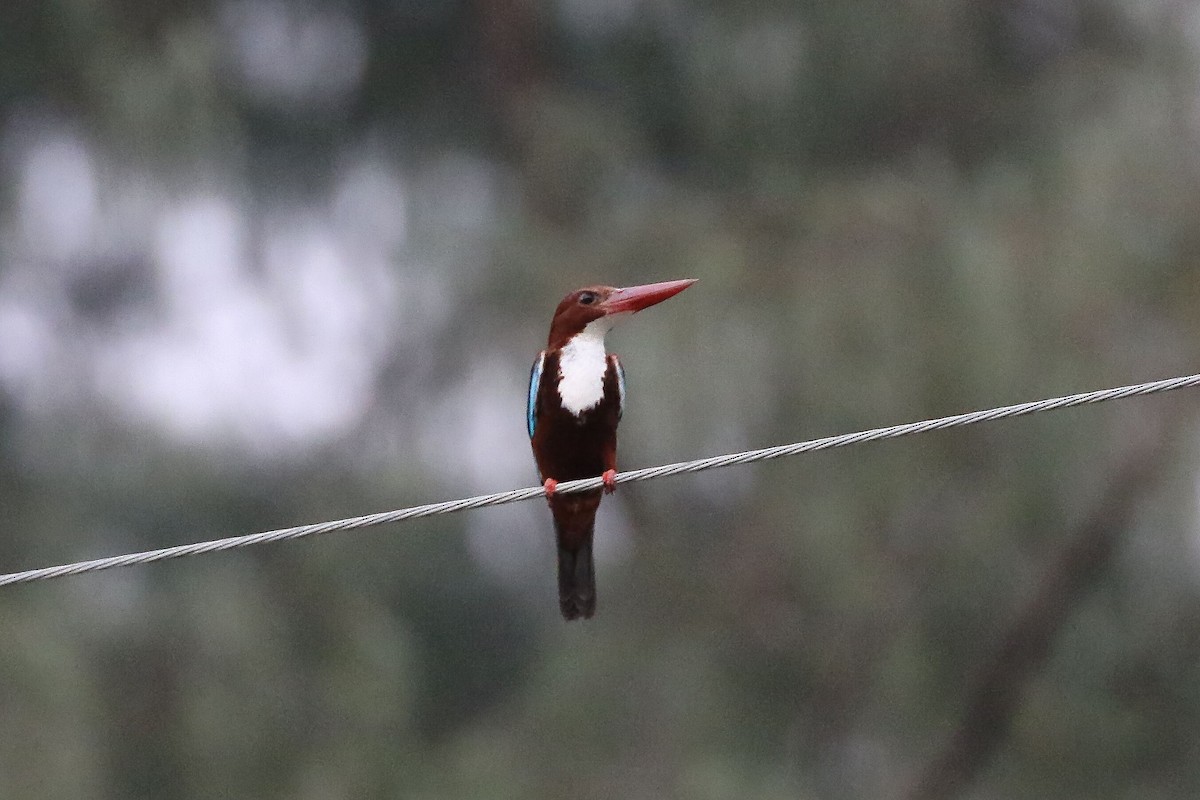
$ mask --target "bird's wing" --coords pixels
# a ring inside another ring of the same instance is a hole
[[[618,396],[619,403],[618,408],[618,420],[622,417],[624,412],[626,397],[626,379],[625,372],[621,363],[615,354],[610,354],[610,358],[615,370],[617,380]]]
[[[546,354],[543,350],[538,356],[531,369],[527,403],[527,426],[529,437],[533,439],[537,421],[537,398]]]

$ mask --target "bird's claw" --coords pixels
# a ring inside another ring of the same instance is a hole
[[[616,491],[616,482],[615,480],[617,472],[613,469],[608,469],[602,475],[603,486],[605,494],[610,494]]]
[[[543,484],[545,494],[548,498],[553,496],[557,489],[558,482],[551,478],[546,478]]]

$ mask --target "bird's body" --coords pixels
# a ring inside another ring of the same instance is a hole
[[[549,478],[556,482],[594,477],[616,468],[616,432],[621,413],[620,367],[616,357],[603,353],[602,369],[595,371],[594,366],[575,363],[560,350],[545,353],[534,400],[538,423],[531,440],[539,470],[544,480]],[[563,615],[568,619],[593,616],[595,605],[594,572],[592,553],[595,515],[601,500],[601,490],[568,494],[551,494],[548,499],[554,518],[559,555],[560,604]],[[578,385],[586,376],[589,393],[585,395]],[[596,397],[585,407],[580,407],[581,398]],[[597,372],[599,380],[592,380],[589,372]]]
[[[554,488],[561,481],[603,476],[607,492],[615,489],[617,429],[625,403],[625,375],[618,359],[605,351],[604,336],[620,318],[666,299],[687,287],[693,281],[677,281],[623,289],[598,286],[579,290],[566,297],[555,312],[547,349],[540,353],[531,372],[527,418],[532,447],[554,519],[558,548],[560,610],[567,620],[592,617],[596,601],[592,550],[595,518],[603,490],[558,495]]]

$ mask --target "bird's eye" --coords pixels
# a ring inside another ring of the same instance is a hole
[[[597,299],[596,294],[591,292],[582,292],[579,298],[579,303],[583,305],[591,305],[595,303]]]

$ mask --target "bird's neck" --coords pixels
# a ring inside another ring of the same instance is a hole
[[[604,395],[604,377],[607,370],[607,353],[605,347],[605,334],[610,326],[598,324],[603,320],[596,320],[568,340],[559,351],[558,381],[557,390],[563,408],[577,417],[599,405]]]

